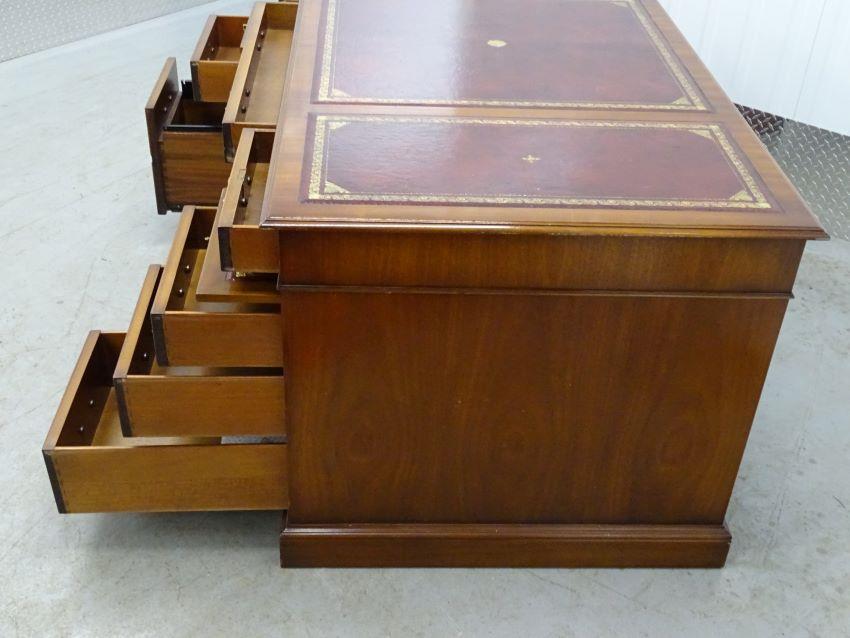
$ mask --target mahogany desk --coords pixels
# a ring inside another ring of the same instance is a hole
[[[280,113],[270,131],[242,126],[228,182],[216,209],[188,209],[168,265],[151,271],[128,341],[151,335],[158,365],[249,365],[249,371],[201,370],[201,381],[226,393],[206,395],[195,377],[192,397],[214,397],[201,414],[185,407],[177,429],[166,411],[145,410],[160,395],[178,404],[180,389],[158,382],[139,395],[136,376],[152,371],[145,358],[119,357],[114,377],[123,436],[267,436],[240,457],[216,443],[223,462],[185,451],[194,496],[146,501],[135,509],[287,509],[280,541],[283,566],[722,566],[731,540],[723,520],[806,241],[826,237],[805,204],[655,0],[555,0],[474,2],[467,0],[301,0],[287,56]],[[251,97],[237,69],[227,111]],[[105,349],[121,349],[120,335],[106,338]],[[257,50],[242,41],[242,60]],[[264,33],[256,16],[246,30]],[[191,444],[211,455],[204,438]]]
[[[655,1],[444,2],[324,0],[302,3],[262,212],[264,227],[279,230],[290,500],[281,546],[283,565],[722,565],[730,542],[723,518],[804,245],[824,232]]]

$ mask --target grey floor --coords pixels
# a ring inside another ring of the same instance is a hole
[[[279,570],[275,541],[279,523],[277,514],[109,515],[60,516],[56,511],[39,449],[85,335],[90,328],[125,329],[147,264],[164,260],[178,217],[155,215],[142,106],[165,56],[176,55],[185,64],[207,12],[247,10],[247,2],[210,5],[0,65],[0,232],[2,327],[0,342],[0,636],[270,635],[313,636],[847,636],[850,628],[850,244],[843,240],[814,244],[807,251],[729,511],[728,522],[735,537],[727,568],[718,571],[472,570]]]

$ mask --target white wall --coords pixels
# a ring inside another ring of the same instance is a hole
[[[850,0],[660,0],[723,87],[736,102],[850,135]]]
[[[21,56],[96,34],[204,3],[210,0],[0,0],[0,61]]]

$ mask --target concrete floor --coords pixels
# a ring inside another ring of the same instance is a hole
[[[804,260],[794,301],[784,327],[727,519],[735,537],[727,568],[717,571],[483,570],[280,570],[277,566],[278,514],[98,515],[59,516],[56,510],[39,449],[88,329],[125,329],[148,263],[164,261],[178,216],[156,216],[142,107],[165,56],[176,55],[187,78],[187,59],[207,13],[247,11],[247,3],[217,3],[0,65],[0,232],[2,323],[0,345],[0,636],[269,635],[306,636],[390,635],[395,636],[846,636],[850,632],[850,243],[839,241],[811,245]]]

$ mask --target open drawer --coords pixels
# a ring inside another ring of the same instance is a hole
[[[288,508],[287,456],[284,443],[228,443],[217,438],[125,438],[121,432],[115,393],[112,387],[112,376],[124,339],[124,334],[93,332],[89,334],[45,442],[43,453],[59,511],[63,513],[82,512],[222,510],[278,510]]]
[[[232,157],[235,152],[242,130],[246,128],[275,129],[282,100],[298,6],[297,2],[256,3],[249,18],[242,44],[243,48],[224,116],[224,137],[228,158]]]
[[[230,164],[226,161],[222,133],[223,104],[194,101],[192,82],[178,83],[175,58],[169,58],[166,62],[145,108],[147,126],[158,212],[162,214],[169,210],[180,210],[185,204],[202,204],[215,205],[230,173]]]
[[[162,270],[160,266],[150,266],[113,375],[122,430],[125,436],[284,436],[284,381],[281,368],[162,367],[155,360],[150,314],[154,295]]]
[[[277,273],[279,261],[278,233],[273,230],[260,228],[261,212],[269,170],[274,139],[274,131],[246,129],[242,135],[224,195],[220,203],[220,211],[217,227],[222,270],[243,273]]]
[[[196,297],[216,212],[213,208],[185,207],[154,298],[151,314],[154,347],[157,363],[162,366],[282,367],[282,328],[280,320],[280,306],[274,280],[266,278],[264,285],[274,303],[201,301]],[[220,270],[217,275],[223,287],[237,295],[242,282],[229,280]]]
[[[217,211],[198,282],[196,293],[196,298],[201,301],[232,303],[280,304],[280,294],[277,289],[277,274],[239,274],[221,270],[219,241],[217,230],[221,213],[221,203]]]
[[[248,16],[210,15],[190,60],[194,97],[198,101],[226,103],[231,90],[241,54],[241,45],[247,25]]]

